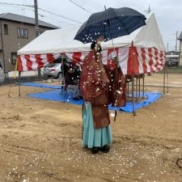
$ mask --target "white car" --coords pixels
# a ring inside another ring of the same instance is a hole
[[[0,66],[0,83],[4,82],[5,78],[5,76],[2,68]]]
[[[62,75],[62,71],[61,67],[62,63],[51,63],[47,64],[47,65],[43,67],[43,74],[48,76],[49,78],[52,77],[56,79],[61,77]],[[81,67],[77,65],[75,67],[76,69],[76,71],[79,75],[81,72]],[[70,62],[65,63],[69,66],[69,65],[73,63]]]
[[[61,67],[61,63],[51,63],[47,64],[46,66],[44,66],[43,70],[43,74],[49,76],[47,77],[52,77],[56,79],[59,78],[62,73]]]

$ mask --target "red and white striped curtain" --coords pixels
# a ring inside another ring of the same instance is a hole
[[[132,47],[127,47],[110,49],[102,51],[103,57],[103,64],[107,64],[108,60],[113,58],[111,57],[116,56],[117,56],[119,60],[119,64],[122,71],[124,75],[140,75],[138,74],[157,72],[161,71],[165,66],[165,51],[159,50],[155,48],[143,48],[131,46]],[[39,55],[41,54],[31,55],[19,55],[18,58],[18,71],[27,71],[36,70],[39,68],[41,68],[47,64],[52,62],[56,59],[61,56],[61,52],[60,54],[45,54]],[[72,53],[65,53],[65,55],[69,57],[73,62],[81,64],[88,52],[74,52]]]

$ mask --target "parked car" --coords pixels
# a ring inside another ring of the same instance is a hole
[[[167,61],[166,64],[167,66],[172,67],[178,67],[178,61]]]
[[[48,76],[49,78],[52,77],[56,79],[61,77],[59,76],[62,76],[62,71],[61,67],[62,63],[51,63],[47,64],[46,66],[44,66],[43,70],[43,74]],[[79,66],[75,66],[76,71],[78,74],[79,76],[81,72],[81,68]],[[73,64],[70,62],[65,63],[69,66]]]
[[[0,66],[0,83],[4,82],[5,78],[5,76],[2,68]]]
[[[43,70],[43,74],[48,76],[49,78],[52,77],[56,79],[59,78],[62,73],[61,67],[61,63],[51,63],[47,64],[46,66],[44,66]]]

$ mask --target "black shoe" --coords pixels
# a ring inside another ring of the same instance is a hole
[[[73,97],[73,100],[80,100],[80,98],[78,97]]]
[[[97,147],[93,147],[91,150],[92,154],[97,154],[99,152],[99,148]]]
[[[81,96],[78,97],[81,99],[83,99],[83,97]]]
[[[104,145],[104,146],[100,148],[100,152],[101,151],[104,153],[108,153],[110,150],[110,146],[106,145]]]

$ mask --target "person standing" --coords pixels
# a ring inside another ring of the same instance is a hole
[[[83,128],[82,143],[83,147],[88,147],[94,155],[100,151],[106,153],[110,151],[110,147],[112,143],[112,133],[110,123],[110,118],[109,114],[108,105],[111,103],[116,106],[122,103],[120,101],[116,95],[116,90],[118,91],[116,87],[119,81],[114,81],[118,75],[111,75],[112,70],[108,67],[102,64],[102,49],[100,43],[104,40],[104,36],[99,36],[98,39],[91,44],[91,50],[89,54],[83,62],[82,69],[80,84],[82,95],[84,99],[83,108],[82,107]],[[121,85],[119,85],[121,96],[123,91]],[[115,97],[119,100],[114,101]]]
[[[77,66],[73,63],[69,63],[69,64],[68,66],[64,60],[64,62],[62,66],[63,73],[65,86],[64,89],[66,90],[68,89],[66,88],[74,90],[73,91],[73,100],[78,100],[82,99],[82,97],[80,91],[79,79],[79,74],[77,70]]]

